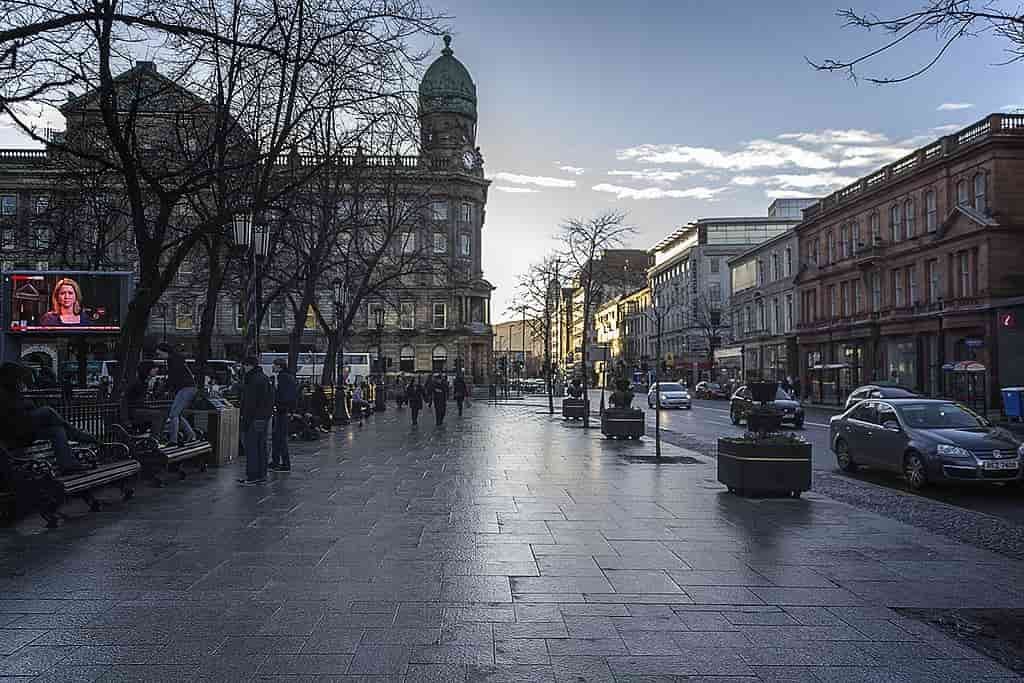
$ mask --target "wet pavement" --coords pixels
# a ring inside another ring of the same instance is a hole
[[[744,499],[728,494],[715,480],[714,460],[693,452],[698,464],[650,464],[629,458],[653,450],[652,443],[611,442],[528,407],[474,404],[462,420],[452,415],[440,430],[427,420],[413,430],[404,411],[391,411],[313,444],[293,444],[293,470],[263,487],[237,488],[239,464],[156,489],[142,489],[134,500],[94,515],[73,507],[81,515],[57,531],[46,531],[37,517],[0,531],[0,680],[103,681],[221,680],[530,681],[804,680],[809,681],[973,681],[1013,679],[1014,673],[893,608],[1024,608],[1024,565],[999,555],[810,492],[802,499]]]

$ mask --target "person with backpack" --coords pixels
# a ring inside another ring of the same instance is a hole
[[[467,384],[462,374],[460,373],[456,375],[453,385],[453,396],[457,404],[458,414],[461,417],[463,413],[463,404],[468,394]]]
[[[241,395],[240,428],[243,436],[244,454],[246,461],[246,478],[237,480],[240,485],[247,486],[265,483],[267,479],[267,427],[274,410],[273,390],[256,357],[251,355],[242,362],[244,376]]]
[[[197,436],[191,425],[183,415],[184,411],[190,406],[197,393],[196,385],[193,377],[186,364],[184,357],[168,343],[162,342],[156,346],[157,356],[166,360],[168,373],[167,383],[169,391],[173,396],[172,403],[167,416],[168,434],[167,446],[178,446],[179,427],[183,428],[185,433],[185,442],[196,440]]]
[[[271,459],[268,469],[276,471],[290,471],[290,456],[288,445],[290,426],[290,414],[296,410],[299,394],[295,376],[289,370],[286,359],[278,358],[273,361],[273,371],[276,377],[274,394],[275,412],[273,423],[272,448]]]
[[[411,378],[405,392],[405,398],[410,408],[412,421],[412,425],[418,425],[418,415],[423,406],[424,399],[423,390],[418,378],[414,380]]]

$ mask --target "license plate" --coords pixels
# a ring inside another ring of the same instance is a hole
[[[1012,460],[998,461],[984,461],[983,468],[989,470],[1008,470],[1017,469],[1019,465],[1017,458]]]

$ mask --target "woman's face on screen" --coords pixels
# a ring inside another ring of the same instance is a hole
[[[63,309],[73,309],[76,302],[76,294],[74,288],[66,284],[61,286],[58,292],[58,302],[62,310]]]

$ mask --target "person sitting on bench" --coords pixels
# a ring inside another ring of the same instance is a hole
[[[91,469],[75,459],[68,440],[91,444],[99,444],[99,439],[71,425],[59,414],[50,407],[36,407],[32,401],[23,395],[27,373],[30,377],[30,370],[17,363],[5,362],[0,367],[0,439],[10,448],[26,448],[37,440],[49,440],[52,444],[58,466],[64,474]]]

